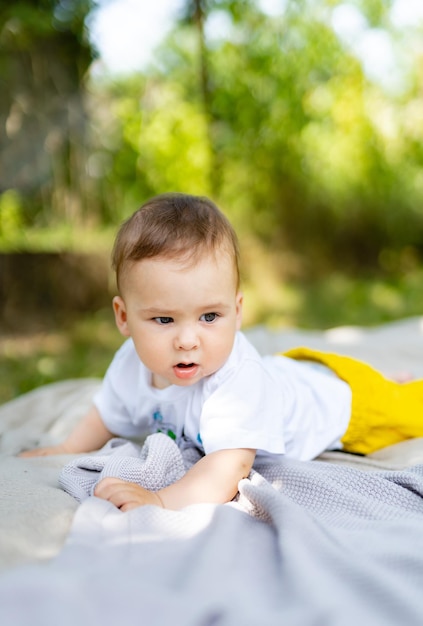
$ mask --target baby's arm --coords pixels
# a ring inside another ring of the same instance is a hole
[[[107,478],[100,481],[95,490],[95,496],[108,500],[124,511],[148,504],[153,504],[169,509],[177,510],[194,503],[224,503],[230,501],[237,493],[239,480],[248,476],[254,461],[256,451],[252,449],[230,449],[216,451],[205,456],[199,461],[177,482],[156,492],[151,492],[136,484],[123,481],[116,478]]]
[[[66,454],[90,452],[99,449],[114,436],[105,426],[96,407],[94,405],[76,426],[66,439],[65,441],[58,445],[40,448],[23,452],[18,456],[27,457],[53,455],[56,454]]]

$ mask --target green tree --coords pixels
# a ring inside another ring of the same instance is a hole
[[[411,176],[391,158],[403,152],[398,141],[396,148],[380,126],[380,119],[396,106],[395,100],[367,79],[359,62],[334,32],[330,23],[331,12],[337,2],[319,3],[314,0],[286,2],[284,13],[276,17],[266,16],[254,2],[210,2],[189,2],[181,24],[166,44],[160,58],[163,81],[177,83],[186,100],[202,108],[208,129],[214,194],[233,214],[240,228],[254,232],[273,247],[289,246],[310,258],[310,268],[337,262],[346,268],[377,267],[385,249],[401,248],[410,241],[421,242],[423,237],[420,215],[410,207]],[[389,2],[356,2],[371,26],[389,26]],[[207,37],[207,21],[218,11],[225,11],[230,24],[229,34],[210,42]],[[195,45],[194,33],[200,31],[199,44]]]
[[[41,218],[45,221],[79,219],[87,210],[85,199],[86,112],[84,98],[84,80],[94,54],[87,35],[85,19],[94,4],[94,0],[18,0],[10,3],[2,2],[0,8],[0,74],[1,78],[0,99],[0,193],[12,188],[20,195],[23,201],[26,218],[30,223]]]

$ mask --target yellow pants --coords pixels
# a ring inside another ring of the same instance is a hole
[[[352,413],[348,428],[342,439],[343,446],[346,451],[366,454],[410,438],[423,437],[423,379],[402,384],[389,380],[369,365],[350,357],[299,347],[285,352],[284,356],[299,360],[315,361],[326,365],[341,379],[347,382],[352,390]]]

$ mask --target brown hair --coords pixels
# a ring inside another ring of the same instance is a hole
[[[228,220],[209,198],[178,193],[168,193],[152,197],[128,219],[122,224],[115,241],[112,257],[112,264],[116,273],[117,283],[120,287],[122,275],[129,263],[155,257],[178,258],[185,258],[190,262],[195,262],[203,252],[215,252],[222,247],[233,258],[238,289],[239,283],[239,248],[236,233]]]

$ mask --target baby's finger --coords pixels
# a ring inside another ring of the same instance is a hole
[[[102,497],[104,499],[108,499],[108,494],[113,492],[114,488],[118,485],[121,486],[126,483],[121,479],[113,477],[108,477],[99,481],[95,487],[94,491],[94,495],[98,497]]]

